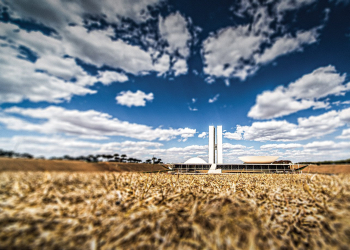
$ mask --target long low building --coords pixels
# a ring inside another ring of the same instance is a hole
[[[176,163],[171,165],[171,167],[174,171],[184,173],[231,173],[248,172],[255,173],[253,172],[282,173],[300,171],[308,166],[306,165],[295,169],[290,161],[285,161],[275,162],[280,157],[276,156],[243,156],[238,158],[245,163],[239,164],[231,164],[233,163],[225,164],[223,162],[223,156],[222,133],[222,126],[217,126],[217,136],[215,136],[215,126],[209,126],[208,161],[208,163],[204,160],[198,157],[192,158],[183,163]],[[217,160],[215,153],[217,150]]]
[[[292,164],[216,164],[216,170],[221,170],[222,173],[227,172],[283,172],[291,172],[301,170],[300,168],[296,169],[292,169]],[[177,163],[172,165],[172,169],[179,172],[197,172],[208,171],[213,165],[208,163],[204,164],[182,163]]]

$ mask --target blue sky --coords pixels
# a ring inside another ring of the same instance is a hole
[[[350,82],[349,78],[350,38],[350,0],[340,0],[220,1],[106,0],[102,1],[24,0],[1,0],[0,5],[0,148],[46,156],[79,155],[110,153],[119,153],[145,160],[153,155],[167,162],[182,162],[191,157],[199,156],[207,161],[208,125],[222,125],[224,132],[224,162],[240,162],[237,157],[247,155],[276,155],[293,161],[330,160],[350,158]]]

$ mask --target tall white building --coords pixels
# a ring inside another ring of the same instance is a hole
[[[209,126],[209,145],[208,143],[209,149],[209,158],[208,163],[213,164],[222,164],[223,162],[223,156],[222,151],[223,153],[222,142],[222,126],[220,125],[221,126],[217,126],[217,132],[216,134],[215,131],[215,127],[213,126]],[[215,155],[215,151],[217,151],[217,161]]]

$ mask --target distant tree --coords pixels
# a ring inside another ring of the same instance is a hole
[[[127,156],[126,154],[122,154],[121,157],[121,162],[124,162],[126,160]]]
[[[34,158],[33,155],[32,155],[28,153],[22,153],[24,154],[20,154],[19,157],[23,158],[32,159]]]
[[[112,156],[114,155],[106,155],[106,158],[109,160],[115,157]]]
[[[151,159],[147,159],[146,162],[147,163],[149,164],[153,161]]]
[[[11,158],[15,156],[15,152],[11,151],[6,151],[5,156],[6,156]]]
[[[68,155],[64,155],[63,158],[65,160],[74,160],[74,157],[72,157]]]

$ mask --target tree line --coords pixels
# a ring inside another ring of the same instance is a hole
[[[61,157],[52,157],[48,159],[51,160],[68,160],[74,161],[97,162],[103,162],[108,161],[106,162],[137,163],[141,163],[142,161],[141,159],[133,158],[134,157],[129,157],[125,154],[120,155],[116,153],[117,154],[100,154],[92,155],[92,154],[85,156],[80,156],[76,157],[68,155],[65,155]],[[34,156],[28,153],[19,153],[12,151],[8,151],[0,149],[0,157],[16,158],[20,158],[31,159],[35,158]],[[143,163],[149,163],[158,164],[163,163],[162,159],[154,157],[150,159],[148,159]],[[45,157],[41,156],[36,158],[38,159],[45,159]]]
[[[28,153],[19,153],[12,151],[8,151],[0,149],[0,157],[18,158],[22,158],[33,159],[34,157],[34,156]]]
[[[325,165],[340,164],[350,164],[350,157],[349,159],[334,161],[326,161],[310,162],[299,162],[299,164],[308,164],[321,165]]]

